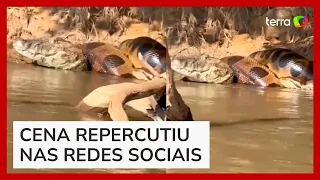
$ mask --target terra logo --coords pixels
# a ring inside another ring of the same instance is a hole
[[[297,28],[303,27],[307,25],[308,23],[308,17],[306,16],[295,16],[293,19],[294,26]],[[302,19],[302,24],[300,24],[300,23]]]
[[[267,16],[266,19],[266,25],[269,26],[291,26],[291,19],[269,19]],[[293,23],[296,28],[300,28],[306,26],[307,26],[308,22],[308,17],[306,16],[295,16],[293,19]]]

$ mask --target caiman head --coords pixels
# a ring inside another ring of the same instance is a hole
[[[28,40],[19,38],[13,44],[13,48],[20,54],[32,60],[33,63],[42,66],[53,68],[69,70],[83,70],[87,68],[87,65],[85,57],[82,52],[80,48],[75,47],[74,45],[67,41],[59,38],[52,38],[48,40],[38,39]]]
[[[28,40],[22,39],[20,38],[13,43],[13,47],[16,51],[22,55],[27,57],[33,59],[37,57],[37,55],[47,56],[51,56],[55,54],[62,49],[61,46],[60,46],[55,43],[51,41],[38,39],[34,40]]]

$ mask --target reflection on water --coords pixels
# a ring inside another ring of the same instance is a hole
[[[66,170],[63,172],[90,172],[94,173],[145,172],[159,173],[188,172],[306,172],[313,172],[313,93],[294,90],[271,88],[264,89],[255,87],[240,85],[218,85],[181,82],[177,83],[178,89],[192,110],[196,120],[211,120],[211,169],[175,170],[171,169],[163,170]],[[8,63],[8,74],[7,78],[8,98],[7,106],[8,118],[8,172],[23,172],[12,169],[12,120],[79,120],[84,118],[72,109],[80,100],[95,88],[104,85],[127,81],[140,82],[133,79],[123,79],[90,72],[76,72],[55,70],[27,65]],[[59,170],[37,170],[37,172],[62,172]],[[131,116],[138,116],[134,119],[144,118],[139,115],[135,115],[133,111]]]
[[[194,116],[199,120],[211,120],[211,170],[199,170],[196,172],[231,172],[235,173],[240,172],[313,172],[313,92],[309,92],[289,89],[271,88],[266,89],[242,85],[219,85],[199,84],[182,82],[178,84],[180,92],[193,111]],[[169,170],[166,172],[189,172],[186,170]]]

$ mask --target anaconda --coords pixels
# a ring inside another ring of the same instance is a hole
[[[312,89],[313,69],[313,62],[310,62],[300,56],[289,50],[277,49],[273,50],[259,51],[259,53],[253,53],[253,55],[249,57],[237,56],[230,56],[222,58],[221,60],[217,59],[213,62],[208,59],[201,59],[201,57],[187,57],[186,60],[173,60],[171,64],[171,68],[184,76],[184,80],[197,82],[216,83],[237,83],[248,84],[266,87],[280,87],[291,88]],[[261,58],[255,58],[255,55],[261,55],[260,52],[268,52],[277,57],[274,51],[285,53],[281,54],[282,59],[275,61],[270,60]],[[286,65],[282,71],[279,66],[274,66],[280,64],[283,59]],[[295,72],[296,76],[292,75],[294,70],[299,72]],[[285,54],[289,54],[286,58]],[[231,72],[227,70],[231,68]]]
[[[146,67],[145,65],[147,64],[152,68],[148,69],[152,72],[153,75],[158,75],[166,71],[165,61],[166,55],[166,47],[161,44],[157,41],[149,37],[143,36],[132,39],[128,39],[122,42],[119,47],[120,50],[125,53],[133,64],[135,68],[142,68]]]
[[[129,59],[132,63],[134,67],[139,69],[142,68],[146,72],[151,73],[155,77],[159,76],[166,72],[166,66],[165,62],[167,58],[167,48],[157,41],[149,37],[142,36],[132,39],[128,39],[122,42],[119,46],[119,50],[123,52]],[[163,92],[162,96],[157,102],[162,109],[165,110],[166,104],[166,92]]]
[[[148,69],[143,67],[139,69],[134,68],[133,64],[124,53],[112,45],[98,42],[93,42],[91,43],[87,43],[81,46],[83,52],[87,57],[93,71],[104,73],[107,73],[118,76],[125,76],[130,75],[142,80],[149,80],[153,78],[153,76]]]
[[[313,62],[308,60],[304,57],[288,49],[280,48],[273,48],[275,49],[271,49],[260,51],[255,52],[249,55],[249,57],[254,59],[259,63],[267,67],[279,78],[291,78],[305,85],[306,81],[313,80]]]
[[[124,53],[113,46],[114,45],[98,42],[94,42],[75,45],[61,38],[53,38],[48,40],[28,40],[20,39],[14,42],[13,45],[14,49],[20,54],[33,60],[33,63],[37,65],[58,69],[71,70],[91,70],[103,73],[107,73],[118,76],[127,76],[127,75],[136,77],[137,79],[146,80],[153,78],[152,74],[148,68],[139,68],[141,69],[134,68],[133,64]]]
[[[260,64],[252,58],[240,56],[230,56],[222,58],[222,61],[226,62],[232,69],[235,75],[235,81],[236,83],[240,83],[254,85],[266,87],[268,86],[271,87],[283,87],[278,78],[266,67]]]
[[[55,38],[48,40],[19,40],[14,43],[14,46],[17,52],[33,60],[35,64],[46,67],[68,70],[91,70],[103,73],[107,73],[118,76],[125,76],[130,75],[142,80],[151,80],[154,76],[148,72],[148,68],[141,67],[140,69],[134,68],[133,64],[124,53],[112,45],[99,42],[86,43],[74,45],[67,41],[60,38]],[[163,91],[162,98],[161,95],[158,101],[160,108],[165,110],[165,101],[163,102],[165,98],[165,91]],[[80,62],[81,66],[73,62]],[[152,100],[151,96],[149,99]]]

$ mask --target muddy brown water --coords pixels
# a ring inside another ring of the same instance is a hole
[[[191,108],[195,119],[201,121],[210,119],[211,125],[211,160],[211,169],[141,169],[134,170],[120,169],[54,170],[17,170],[12,168],[12,121],[17,120],[84,120],[98,117],[85,117],[72,110],[73,106],[95,88],[104,85],[127,81],[139,82],[138,80],[118,78],[91,72],[77,72],[56,70],[29,65],[12,63],[8,63],[7,89],[8,137],[8,173],[30,172],[45,173],[49,172],[104,173],[173,173],[177,172],[204,173],[275,172],[313,172],[313,92],[273,88],[264,89],[255,87],[240,85],[219,85],[196,83],[177,82],[177,86],[185,101]],[[144,117],[131,111],[132,119],[143,119]]]

